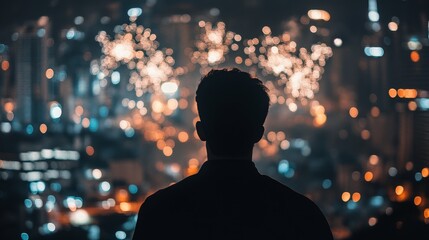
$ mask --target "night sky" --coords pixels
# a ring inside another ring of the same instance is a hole
[[[332,22],[342,22],[344,26],[355,32],[363,31],[363,23],[366,18],[367,1],[361,0],[344,1],[340,0],[313,0],[293,1],[289,0],[281,1],[246,0],[230,1],[222,0],[218,1],[180,0],[158,0],[153,8],[153,14],[157,16],[188,13],[188,14],[201,13],[215,7],[220,10],[219,18],[227,22],[237,22],[231,26],[231,30],[240,30],[240,32],[251,32],[255,29],[259,29],[264,25],[274,26],[283,20],[295,16],[300,16],[306,13],[309,8],[326,10],[333,13]],[[78,0],[53,0],[49,1],[45,0],[35,1],[16,0],[12,3],[4,4],[0,10],[0,22],[2,29],[6,29],[29,20],[34,20],[46,14],[54,19],[56,24],[63,26],[71,25],[75,16],[81,15],[85,17],[92,15],[114,13],[135,6],[143,5],[145,1],[130,1],[94,0],[90,1]],[[381,18],[380,21],[387,21],[390,16],[405,16],[408,21],[418,21],[421,17],[414,14],[416,9],[429,9],[429,2],[424,0],[383,0],[377,2]],[[405,4],[405,2],[412,2],[412,4]],[[3,41],[7,40],[2,36]],[[6,31],[2,31],[3,36]]]

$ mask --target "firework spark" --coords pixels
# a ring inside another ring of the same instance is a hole
[[[112,72],[122,66],[126,66],[130,74],[128,90],[134,89],[137,97],[141,97],[145,92],[159,93],[163,84],[167,82],[172,82],[179,84],[177,76],[183,74],[183,68],[179,68],[175,69],[173,66],[175,61],[172,56],[173,50],[168,48],[160,50],[159,44],[156,40],[156,34],[152,33],[150,28],[146,28],[135,23],[125,24],[116,28],[115,38],[111,40],[108,34],[104,31],[99,32],[95,39],[101,44],[103,54],[100,60],[100,72],[107,77],[111,77]]]
[[[179,101],[177,98],[179,95],[179,85],[178,76],[186,73],[183,67],[174,68],[175,61],[173,57],[173,50],[169,48],[160,49],[156,34],[152,33],[151,29],[138,25],[133,21],[129,24],[124,24],[115,28],[115,35],[113,40],[105,31],[101,31],[96,37],[96,41],[100,43],[101,47],[102,55],[99,62],[94,62],[91,67],[91,72],[99,78],[102,86],[106,86],[109,78],[114,85],[120,83],[120,76],[128,74],[128,81],[125,88],[130,92],[134,92],[134,96],[122,98],[121,106],[129,110],[130,115],[126,116],[119,116],[118,123],[120,128],[131,135],[135,129],[140,130],[145,139],[153,142],[166,141],[174,136],[171,133],[171,129],[174,124],[167,118],[174,114],[179,108]],[[172,152],[174,145],[174,140],[169,140],[168,142]],[[171,155],[170,151],[166,150],[166,155]]]
[[[236,42],[238,42],[242,39],[240,35],[230,31],[226,31],[225,23],[219,22],[213,25],[212,23],[208,22],[200,21],[199,25],[201,32],[199,38],[196,42],[196,48],[197,50],[193,52],[191,59],[193,63],[199,64],[203,70],[209,67],[217,67],[226,60],[226,56],[231,50],[235,51],[238,50],[238,46]]]
[[[295,41],[291,40],[290,35],[286,32],[279,36],[273,36],[270,28],[266,26],[262,29],[263,35],[260,39],[256,38],[246,41],[244,51],[248,58],[244,61],[247,66],[255,64],[262,69],[264,74],[270,74],[278,79],[271,84],[267,84],[274,88],[276,93],[287,99],[295,100],[308,99],[313,99],[316,92],[320,91],[318,81],[321,79],[327,59],[332,56],[332,49],[324,43],[316,44],[312,45],[310,51],[302,47],[298,49]]]

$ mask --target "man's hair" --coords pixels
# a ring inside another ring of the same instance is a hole
[[[264,123],[268,112],[269,104],[268,90],[259,79],[253,77],[248,73],[235,68],[229,69],[213,69],[209,73],[202,77],[196,92],[196,100],[200,118],[206,132],[207,138],[210,142],[210,146],[214,152],[223,153],[230,153],[237,149],[254,143],[254,134]]]

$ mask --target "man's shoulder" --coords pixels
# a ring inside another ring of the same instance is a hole
[[[270,187],[266,190],[270,190],[277,194],[296,195],[302,195],[300,194],[286,185],[271,177],[266,175],[261,175],[261,183]]]
[[[299,205],[314,205],[313,201],[311,200],[306,196],[300,193],[286,185],[276,180],[271,177],[265,175],[261,175],[263,184],[265,185],[264,187],[268,193],[273,195],[278,198],[282,200],[286,200],[287,202],[292,203]]]
[[[152,202],[160,201],[165,200],[171,200],[171,197],[173,197],[177,200],[179,199],[176,199],[182,195],[186,197],[186,193],[192,191],[198,183],[196,175],[192,175],[187,177],[164,188],[162,188],[158,190],[154,193],[149,196],[148,199]]]
[[[278,203],[281,209],[287,210],[288,214],[294,215],[297,222],[305,223],[312,222],[319,224],[323,223],[327,226],[325,218],[321,210],[317,204],[313,200],[306,196],[294,190],[274,179],[268,176],[262,175],[264,180],[262,180],[268,184],[270,188],[264,193],[267,195],[271,195],[271,198]]]

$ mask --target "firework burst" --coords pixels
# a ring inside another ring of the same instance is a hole
[[[134,89],[137,97],[141,97],[144,93],[148,92],[156,94],[162,90],[164,83],[171,87],[173,83],[178,85],[177,76],[183,74],[183,68],[173,68],[175,61],[172,56],[173,50],[169,48],[159,50],[159,44],[156,40],[156,34],[152,33],[150,28],[146,28],[135,23],[125,24],[116,28],[115,38],[111,40],[109,35],[104,31],[100,31],[95,40],[101,44],[103,54],[100,60],[100,70],[103,75],[107,77],[111,77],[112,72],[122,66],[126,66],[129,72],[129,81],[127,89],[132,90]]]
[[[231,51],[237,51],[239,47],[238,46],[237,42],[241,41],[241,37],[240,35],[230,31],[226,31],[225,23],[221,22],[214,24],[208,22],[200,21],[199,25],[201,32],[196,42],[196,51],[194,51],[191,58],[192,62],[200,65],[203,71],[210,67],[216,67],[225,62],[227,54]]]
[[[294,102],[297,100],[302,100],[313,99],[315,94],[319,91],[319,80],[321,79],[327,59],[332,56],[332,49],[324,43],[320,43],[312,45],[310,51],[303,47],[298,49],[296,41],[291,40],[290,35],[286,32],[279,36],[273,36],[270,27],[266,26],[262,29],[263,35],[260,39],[256,38],[245,42],[244,52],[248,58],[244,61],[247,66],[254,64],[258,66],[262,70],[265,75],[273,75],[277,80],[267,84],[276,93],[276,97],[282,97],[279,103],[290,102]]]

